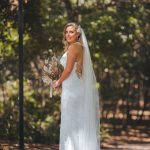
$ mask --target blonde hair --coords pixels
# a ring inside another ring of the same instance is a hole
[[[78,23],[72,22],[70,22],[66,24],[64,28],[63,35],[64,51],[65,50],[66,51],[69,45],[65,38],[65,34],[67,27],[72,26],[73,26],[78,33],[80,33],[79,37],[78,38],[78,43],[79,41],[82,45],[82,42],[80,38],[81,34],[81,29],[80,25],[76,24]]]

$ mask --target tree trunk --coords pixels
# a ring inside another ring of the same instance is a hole
[[[63,1],[65,5],[68,17],[68,20],[71,21],[75,21],[74,16],[74,11],[72,7],[71,2],[68,0],[63,0]]]
[[[148,101],[148,88],[147,88],[144,95],[144,105],[142,110],[138,117],[138,122],[141,122],[142,118],[143,118],[144,112],[146,109],[146,108]]]

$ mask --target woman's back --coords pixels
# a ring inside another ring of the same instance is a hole
[[[70,74],[67,78],[66,81],[65,79],[62,85],[63,88],[68,88],[69,91],[71,87],[71,89],[73,88],[77,88],[79,89],[82,85],[82,72],[83,56],[83,52],[81,43],[80,45],[77,43],[75,43],[75,47],[79,49],[76,49],[76,57],[73,68]],[[65,52],[60,60],[60,62],[63,66],[65,69],[67,62],[67,56],[68,58],[67,54],[69,51],[69,50]]]
[[[76,64],[76,73],[79,79],[80,78],[82,77],[83,61],[83,48],[81,43],[79,42],[75,42],[77,43],[73,43],[76,47],[77,54],[75,62]]]

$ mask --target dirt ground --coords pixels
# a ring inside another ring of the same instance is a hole
[[[150,150],[150,128],[148,127],[142,126],[138,126],[140,127],[132,128],[134,127],[130,127],[125,131],[116,129],[115,133],[111,136],[102,142],[101,145],[104,149],[105,150]]]
[[[101,150],[150,150],[150,144],[148,143],[127,143],[129,144],[125,143],[117,143],[117,141],[115,141],[114,145],[113,143],[104,147],[101,148]],[[60,149],[58,147],[60,146],[56,145],[49,145],[33,144],[25,144],[25,150],[56,150]],[[19,150],[18,144],[13,143],[13,144],[8,143],[3,141],[1,144],[0,149],[1,150]]]
[[[149,128],[141,127],[135,129],[131,128],[130,128],[126,131],[122,131],[116,130],[116,133],[115,133],[104,140],[101,144],[101,150],[150,150],[150,132]],[[57,150],[59,149],[59,145],[55,145],[37,144],[25,144],[25,150]],[[19,150],[19,147],[17,143],[8,141],[9,140],[0,140],[0,150]]]

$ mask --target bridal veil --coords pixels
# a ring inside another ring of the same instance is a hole
[[[100,150],[100,120],[99,99],[99,95],[98,90],[96,86],[96,79],[92,64],[89,47],[88,48],[88,43],[84,32],[82,28],[79,25],[79,29],[81,34],[80,39],[82,42],[84,52],[83,53],[83,69],[82,76],[84,87],[84,95],[83,104],[84,104],[82,113],[83,113],[84,118],[83,121],[84,129],[83,134],[84,138],[82,138],[83,141],[81,142],[84,150]],[[89,143],[86,142],[89,141]]]

